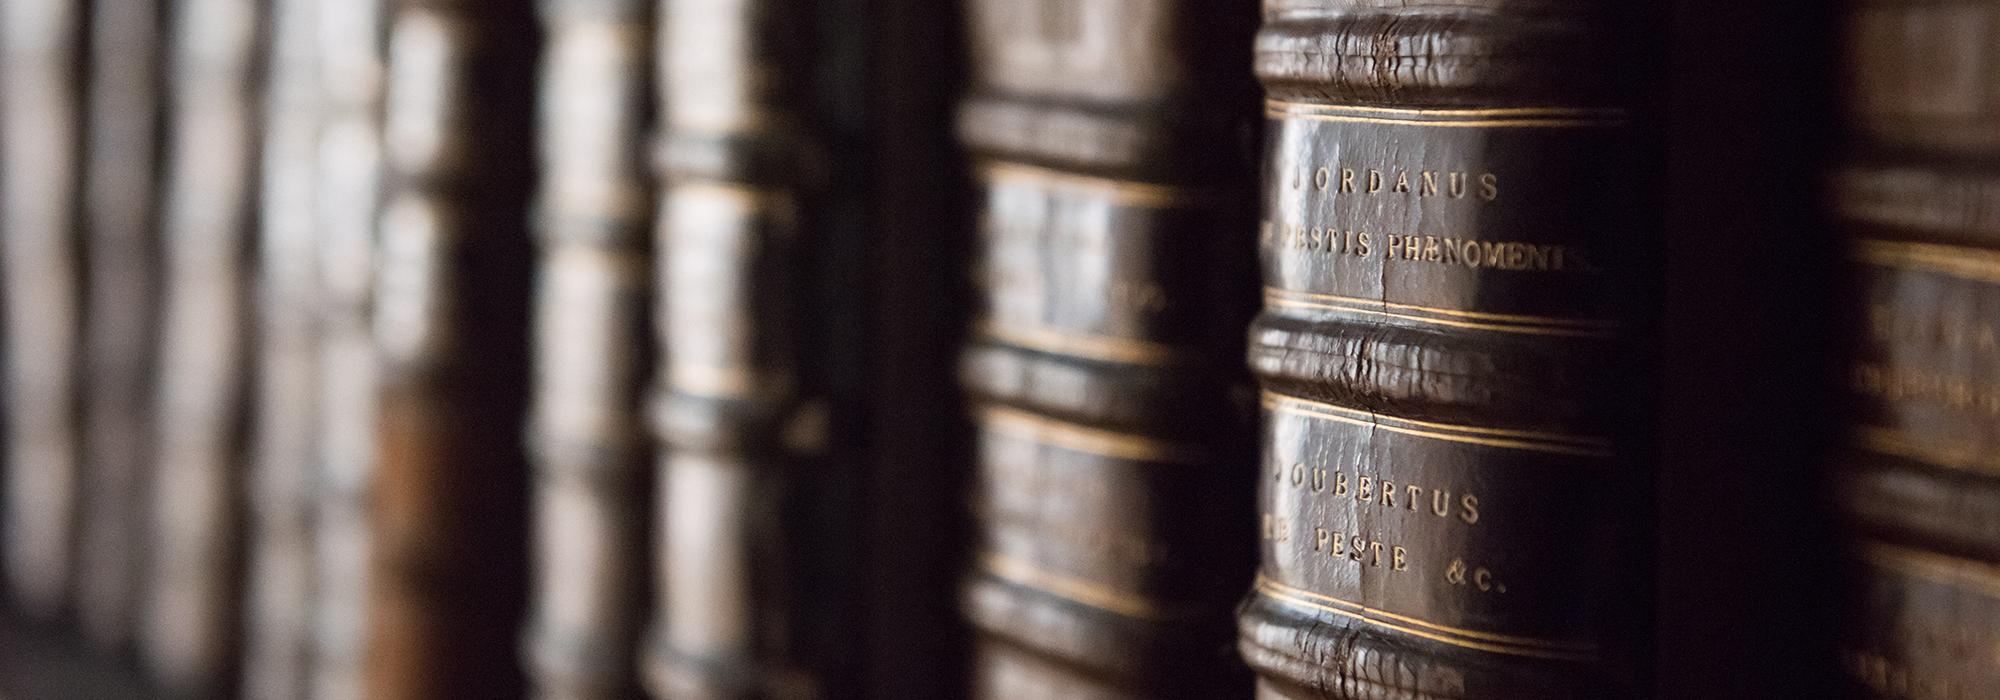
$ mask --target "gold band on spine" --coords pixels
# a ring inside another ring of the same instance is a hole
[[[1100,456],[1139,461],[1171,463],[1198,463],[1206,458],[1201,452],[1176,444],[1135,435],[1097,429],[1044,417],[1011,408],[989,406],[980,411],[981,422],[984,427],[998,433],[1042,445],[1047,445]]]
[[[1991,598],[2000,599],[2000,566],[1989,562],[1958,557],[1910,548],[1879,541],[1867,541],[1860,545],[1859,558],[1870,565],[1930,582],[1975,592]]]
[[[1850,440],[1856,447],[1869,452],[1914,461],[1941,468],[1987,474],[2000,474],[2000,460],[1996,460],[1989,451],[1973,445],[1937,439],[1914,439],[1899,430],[1880,426],[1859,425],[1854,427]]]
[[[672,365],[668,370],[671,388],[679,392],[694,396],[721,398],[738,398],[749,394],[756,375],[752,371],[740,368],[688,365]]]
[[[1934,273],[1980,282],[2000,284],[2000,251],[1984,248],[1932,243],[1923,243],[1874,239],[1859,239],[1854,242],[1849,255],[1855,261],[1877,266]]]
[[[986,160],[976,167],[979,177],[990,185],[1023,184],[1054,189],[1086,190],[1093,200],[1106,200],[1127,206],[1153,208],[1179,208],[1203,204],[1201,192],[1189,188],[1139,181],[1084,175],[1019,163]]]
[[[1488,313],[1412,305],[1355,297],[1297,291],[1265,287],[1265,305],[1276,308],[1291,308],[1352,313],[1450,327],[1524,334],[1587,338],[1610,338],[1618,335],[1619,323],[1593,319]]]
[[[1158,342],[1090,334],[1045,326],[985,321],[978,328],[980,334],[997,341],[1016,346],[1048,353],[1122,364],[1161,366],[1192,364],[1197,360],[1182,348]]]
[[[1350,601],[1286,585],[1272,580],[1260,572],[1255,587],[1260,595],[1288,604],[1334,614],[1380,628],[1408,634],[1457,647],[1510,655],[1559,660],[1588,660],[1595,657],[1595,647],[1590,645],[1494,633],[1442,625],[1369,607]]]
[[[1507,127],[1579,128],[1623,126],[1630,121],[1627,112],[1618,109],[1555,107],[1491,108],[1487,109],[1397,108],[1318,104],[1277,99],[1266,99],[1266,116],[1275,119],[1304,119],[1318,121],[1392,124],[1434,127],[1477,127],[1484,128]]]
[[[1397,417],[1284,395],[1265,390],[1261,402],[1267,410],[1373,428],[1417,437],[1486,446],[1596,458],[1609,458],[1614,455],[1613,444],[1606,438],[1545,432],[1458,425]]]
[[[1155,620],[1175,616],[1171,608],[1140,594],[1116,589],[1102,584],[1047,570],[1031,562],[1003,555],[988,553],[980,558],[980,569],[990,576],[1074,602],[1133,618]]]

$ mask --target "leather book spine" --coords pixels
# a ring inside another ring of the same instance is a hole
[[[73,566],[79,454],[76,383],[80,311],[77,225],[81,144],[78,60],[82,49],[83,3],[73,0],[9,0],[0,3],[0,150],[0,223],[0,282],[4,282],[5,330],[6,572],[14,602],[30,614],[48,618],[66,606]]]
[[[787,525],[798,483],[816,436],[810,421],[799,421],[803,401],[797,358],[799,261],[809,242],[801,179],[814,167],[796,101],[803,73],[804,23],[810,16],[801,4],[779,0],[663,0],[658,9],[659,193],[655,236],[659,362],[649,416],[658,442],[655,622],[646,648],[645,683],[656,698],[818,698],[823,688],[800,651],[799,615],[809,613],[809,582],[792,574],[797,546],[810,531]]]
[[[534,462],[534,604],[524,643],[525,661],[539,696],[550,698],[617,698],[637,695],[638,642],[645,620],[651,468],[641,406],[647,357],[651,194],[644,159],[651,58],[651,3],[643,0],[546,0],[541,6],[548,43],[542,63],[540,190],[536,220],[540,254],[535,342],[538,349],[529,442]]]
[[[242,429],[248,380],[249,256],[255,207],[258,94],[258,30],[264,15],[261,3],[245,0],[190,0],[177,4],[171,34],[171,109],[164,220],[164,309],[155,413],[158,439],[151,517],[150,594],[142,637],[143,654],[162,686],[174,693],[220,692],[234,676],[237,642],[245,441]]]
[[[1843,5],[1838,81],[1843,100],[1842,157],[1828,177],[1828,213],[1844,245],[1846,273],[1840,318],[1846,347],[1838,377],[1848,412],[1829,490],[1846,538],[1840,655],[1846,678],[1857,697],[1931,699],[1989,697],[2000,684],[2000,465],[1995,417],[2000,415],[2000,320],[2000,92],[2000,58],[1991,49],[2000,38],[2000,3],[1968,0],[1928,3],[1869,0]]]
[[[318,0],[315,39],[322,118],[315,161],[318,171],[314,232],[319,326],[317,436],[312,514],[313,598],[309,612],[313,638],[309,669],[311,696],[327,700],[362,697],[372,532],[369,523],[369,489],[374,475],[377,373],[370,315],[376,247],[376,228],[382,196],[382,96],[385,68],[386,35],[385,0]]]
[[[370,697],[500,697],[517,692],[521,683],[517,647],[526,589],[526,459],[519,432],[525,420],[532,245],[527,228],[527,203],[532,195],[534,70],[538,33],[532,5],[525,0],[405,0],[395,3],[389,38],[384,137],[388,195],[381,216],[373,321],[382,381],[370,520],[374,536],[368,607],[366,694]]]
[[[162,68],[160,64],[162,5],[155,0],[129,0],[97,4],[92,16],[84,194],[88,254],[83,391],[85,443],[74,598],[81,629],[102,648],[118,648],[132,643],[143,589],[144,517],[152,427],[146,388],[152,386],[159,248],[156,225]]]
[[[1372,0],[1275,0],[1266,3],[1253,61],[1267,93],[1259,245],[1265,306],[1250,330],[1249,363],[1262,384],[1263,444],[1258,470],[1261,567],[1240,613],[1240,651],[1258,675],[1262,698],[1540,698],[1613,696],[1637,692],[1645,642],[1629,628],[1645,617],[1646,489],[1655,466],[1646,448],[1655,368],[1645,362],[1654,269],[1646,185],[1655,171],[1640,113],[1651,56],[1638,9],[1621,3],[1482,0],[1416,6]]]
[[[318,6],[311,0],[279,0],[270,4],[265,69],[255,291],[256,353],[251,449],[247,481],[248,505],[241,691],[246,697],[279,699],[307,697],[311,643],[313,485],[317,477],[318,346],[316,205],[319,113],[318,68],[315,62]]]
[[[1241,332],[1254,309],[1254,261],[1246,232],[1250,230],[1254,83],[1240,57],[1248,48],[1256,15],[1243,5],[1120,0],[975,0],[967,4],[972,81],[957,122],[978,183],[975,324],[961,364],[976,429],[972,505],[975,541],[962,604],[976,634],[972,695],[987,698],[1228,696],[1248,691],[1248,675],[1229,653],[1232,606],[1249,581],[1254,526],[1244,474],[1250,470],[1251,422]]]

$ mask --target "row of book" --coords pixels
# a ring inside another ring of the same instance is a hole
[[[1809,10],[1707,0],[1652,7],[1608,1],[1106,0],[0,0],[0,294],[5,300],[4,558],[9,605],[30,628],[86,638],[95,658],[136,659],[149,687],[173,696],[675,698],[1292,698],[1819,697],[1836,691],[1918,700],[2000,697],[2000,463],[1993,459],[2000,345],[2000,2],[1875,0]]]

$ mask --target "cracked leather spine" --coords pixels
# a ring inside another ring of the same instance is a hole
[[[976,184],[975,323],[960,363],[976,432],[970,499],[975,532],[961,605],[976,633],[973,696],[1119,698],[1223,695],[1247,691],[1247,675],[1227,653],[1231,605],[1247,581],[1252,534],[1245,472],[1251,465],[1247,375],[1241,370],[1242,329],[1255,305],[1250,227],[1254,84],[1241,59],[1254,25],[1254,11],[1238,4],[1115,0],[976,0],[966,4],[971,79],[958,116],[958,134],[972,162]]]
[[[1844,535],[1841,664],[1857,698],[1972,698],[1991,693],[2000,683],[1993,656],[2000,647],[2000,465],[1992,458],[2000,437],[1991,427],[2000,403],[1994,370],[2000,355],[2000,329],[1992,314],[2000,296],[2000,111],[1994,107],[2000,86],[1991,47],[2000,34],[2000,4],[1967,0],[1933,3],[1874,1],[1843,4],[1838,38],[1841,150],[1825,181],[1829,224],[1842,248],[1845,287],[1837,308],[1845,348],[1835,379],[1845,398],[1845,417],[1826,490]]]
[[[1643,611],[1643,506],[1652,463],[1643,446],[1652,368],[1634,348],[1648,334],[1645,281],[1653,278],[1644,183],[1659,165],[1644,163],[1637,91],[1645,89],[1641,18],[1616,3],[1477,0],[1416,6],[1373,0],[1275,0],[1266,3],[1254,53],[1266,120],[1257,241],[1261,259],[1263,309],[1249,331],[1249,364],[1261,383],[1262,451],[1257,473],[1261,564],[1239,619],[1241,653],[1258,674],[1262,698],[1594,698],[1631,690],[1639,653],[1626,626]]]

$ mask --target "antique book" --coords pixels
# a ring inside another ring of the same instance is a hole
[[[53,617],[66,605],[73,565],[79,456],[76,381],[80,314],[79,223],[82,75],[84,4],[77,0],[6,0],[0,3],[0,159],[0,294],[5,304],[5,435],[5,568],[13,602],[35,615]]]
[[[1839,76],[1845,148],[1829,179],[1829,212],[1844,244],[1848,273],[1842,313],[1846,350],[1839,376],[1849,404],[1843,446],[1835,460],[1831,491],[1847,537],[1841,661],[1857,696],[1887,698],[1989,698],[2000,682],[2000,463],[1994,457],[2000,438],[1991,427],[2000,412],[2000,319],[2000,128],[2000,58],[1991,49],[2000,38],[2000,4],[1973,1],[1914,3],[1873,0],[1843,7]]]
[[[649,334],[645,303],[650,293],[648,240],[652,193],[647,184],[644,141],[652,51],[650,1],[544,0],[541,6],[547,40],[541,67],[541,170],[536,227],[540,251],[536,303],[534,396],[527,436],[533,459],[534,585],[531,620],[523,641],[524,659],[539,696],[553,698],[613,698],[637,696],[638,641],[646,619],[650,470],[641,409]]]
[[[806,78],[814,15],[793,4],[768,0],[664,0],[658,7],[659,184],[655,239],[658,349],[651,417],[658,444],[654,627],[646,648],[644,680],[654,696],[682,698],[804,698],[839,694],[817,650],[811,620],[839,602],[817,583],[810,546],[836,538],[807,518],[816,494],[810,485],[827,447],[827,408],[802,370],[807,285],[802,276],[816,242],[812,188],[828,167],[809,131]]]
[[[1652,459],[1645,448],[1657,368],[1647,361],[1653,245],[1645,186],[1654,171],[1637,108],[1650,91],[1645,16],[1624,3],[1479,0],[1413,7],[1371,0],[1277,0],[1266,3],[1253,61],[1266,91],[1262,215],[1255,232],[1262,264],[1264,308],[1250,330],[1249,363],[1262,384],[1263,446],[1258,474],[1261,566],[1240,615],[1240,648],[1265,698],[1538,698],[1622,696],[1642,682],[1647,600]]]
[[[1245,475],[1252,468],[1247,374],[1242,370],[1243,329],[1255,307],[1252,230],[1254,82],[1244,61],[1256,19],[1248,5],[1112,0],[977,0],[967,4],[970,87],[957,122],[978,184],[975,322],[961,368],[976,428],[975,474],[970,491],[975,535],[962,605],[977,635],[971,694],[988,698],[1227,696],[1248,692],[1248,675],[1228,652],[1233,606],[1248,582],[1255,532]]]
[[[141,653],[163,687],[173,693],[223,692],[233,680],[238,623],[245,447],[242,427],[248,381],[249,259],[255,204],[256,140],[259,129],[257,32],[264,16],[262,4],[251,0],[188,0],[175,5],[170,42],[170,105],[163,227],[163,304],[155,414],[157,420],[147,608],[141,635]]]
[[[315,211],[318,176],[314,158],[319,148],[318,70],[315,61],[318,6],[314,0],[278,0],[269,4],[266,48],[255,290],[256,352],[251,447],[246,480],[248,499],[241,693],[248,698],[307,698],[312,634],[310,614],[313,600],[312,510],[317,457],[319,361]]]
[[[529,0],[402,0],[393,4],[389,38],[383,144],[388,191],[381,215],[372,322],[381,371],[375,469],[370,490],[371,562],[367,608],[365,695],[371,697],[501,697],[521,684],[516,651],[525,595],[526,459],[519,435],[526,413],[527,354],[532,250],[525,220],[532,182],[536,18]]]
[[[317,0],[315,49],[321,114],[318,147],[314,159],[319,173],[314,225],[318,329],[317,422],[312,511],[313,600],[308,613],[313,630],[310,666],[312,696],[325,699],[358,698],[363,694],[370,547],[369,492],[374,466],[376,360],[369,312],[374,271],[376,224],[381,202],[381,110],[386,43],[385,0]]]
[[[83,386],[84,453],[74,594],[77,617],[84,631],[101,646],[116,647],[131,643],[143,589],[145,489],[151,475],[147,465],[152,442],[147,388],[153,380],[158,248],[156,223],[162,69],[160,65],[162,5],[155,0],[98,3],[91,19],[91,58],[84,180],[88,255]]]

